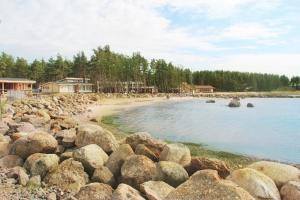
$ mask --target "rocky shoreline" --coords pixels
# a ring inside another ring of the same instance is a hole
[[[123,200],[127,199],[138,200],[146,199],[151,200],[212,200],[217,199],[228,200],[237,199],[246,200],[250,199],[291,200],[300,199],[300,170],[294,166],[270,161],[258,161],[244,168],[234,170],[228,167],[228,164],[221,160],[199,156],[192,156],[189,148],[185,144],[174,143],[170,144],[152,137],[147,133],[135,133],[119,140],[108,130],[96,124],[76,120],[75,116],[91,112],[88,107],[102,101],[103,95],[93,94],[75,94],[71,95],[43,96],[15,102],[4,108],[5,112],[0,124],[0,187],[1,199],[44,199],[51,200],[62,199],[83,200],[88,199]]]

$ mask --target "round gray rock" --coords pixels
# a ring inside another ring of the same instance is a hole
[[[145,156],[141,155],[132,155],[125,161],[121,169],[122,180],[123,182],[136,188],[139,188],[139,185],[147,181],[152,180],[154,179],[156,170],[156,166],[155,166],[154,162]]]
[[[160,161],[157,165],[156,171],[157,169],[155,180],[163,181],[174,187],[176,187],[187,180],[189,178],[188,174],[184,168],[180,165],[174,162],[166,161]]]

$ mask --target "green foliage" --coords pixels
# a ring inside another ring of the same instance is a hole
[[[298,76],[294,76],[296,77],[292,77],[291,80],[291,84],[294,88],[298,89],[300,84],[300,77]]]
[[[83,77],[90,77],[93,83],[100,83],[101,86],[107,86],[108,85],[112,87],[119,82],[139,81],[149,85],[157,86],[159,92],[168,92],[175,91],[184,82],[196,85],[211,85],[215,87],[220,91],[270,91],[282,87],[288,87],[290,82],[288,77],[269,74],[249,73],[222,71],[197,71],[193,72],[189,69],[185,69],[177,66],[162,59],[153,59],[149,61],[138,52],[129,56],[113,52],[108,45],[103,47],[99,47],[93,50],[93,53],[89,59],[82,51],[74,56],[72,60],[67,59],[58,54],[55,58],[51,58],[47,61],[41,60],[35,60],[29,65],[24,58],[16,58],[4,53],[0,54],[0,77],[15,77],[30,78],[36,80],[38,84],[43,82],[59,80],[68,76]],[[296,88],[300,86],[300,77],[293,77],[290,83]]]
[[[289,85],[289,81],[288,77],[269,74],[249,73],[241,72],[219,71],[199,71],[193,73],[193,84],[209,84],[215,86],[218,90],[225,91],[270,91],[276,89],[280,87],[285,87]]]

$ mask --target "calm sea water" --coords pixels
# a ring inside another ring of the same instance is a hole
[[[265,99],[250,98],[241,100],[242,106],[239,108],[230,108],[226,106],[230,100],[226,99],[216,99],[216,104],[208,104],[202,99],[198,99],[180,102],[167,102],[141,107],[126,111],[120,114],[119,117],[114,119],[121,127],[127,130],[142,131],[146,131],[159,138],[164,139],[205,144],[212,149],[220,150],[254,156],[264,158],[279,160],[287,162],[300,163],[300,99],[279,99],[275,98]],[[255,108],[247,108],[246,105],[249,101],[255,104]]]

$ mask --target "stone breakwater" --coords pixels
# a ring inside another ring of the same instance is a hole
[[[72,117],[87,111],[88,106],[101,101],[101,96],[94,94],[88,95],[48,96],[16,102],[5,108],[6,112],[0,124],[0,199],[44,199],[53,200],[57,199],[102,200],[141,200],[145,199],[152,200],[239,200],[266,200],[300,200],[300,170],[296,167],[280,163],[265,161],[256,162],[242,169],[230,170],[225,162],[215,159],[203,157],[192,157],[189,148],[182,144],[176,143],[170,144],[152,137],[147,133],[137,133],[129,135],[120,141],[109,131],[96,124],[78,122]]]

